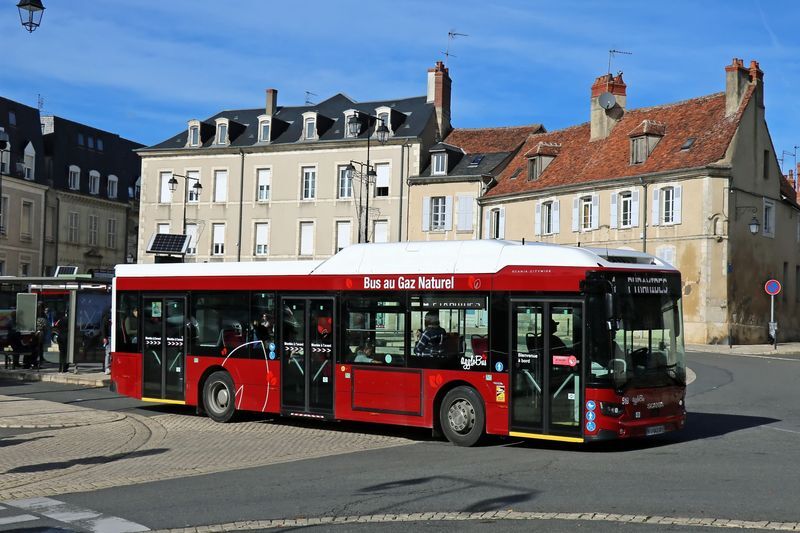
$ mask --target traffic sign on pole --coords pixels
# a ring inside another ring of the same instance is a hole
[[[770,296],[774,296],[780,293],[782,288],[781,284],[778,280],[770,279],[765,283],[764,288],[765,292]]]

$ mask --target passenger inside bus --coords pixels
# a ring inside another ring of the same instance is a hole
[[[375,351],[374,346],[369,343],[359,346],[356,352],[355,356],[353,360],[354,363],[365,363],[370,364],[377,363],[380,361],[376,361],[374,357]]]
[[[551,354],[559,354],[565,352],[567,348],[566,345],[557,334],[559,323],[551,317],[550,322],[549,346]],[[544,348],[544,340],[545,336],[542,334],[536,334],[530,331],[526,336],[526,343],[529,352],[536,353],[541,353]]]
[[[428,311],[425,316],[425,328],[415,346],[414,353],[421,356],[442,356],[445,352],[445,341],[447,337],[447,332],[440,326],[439,315],[437,311]]]

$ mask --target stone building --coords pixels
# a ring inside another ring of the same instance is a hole
[[[417,175],[428,162],[428,148],[450,132],[450,80],[447,68],[440,62],[427,73],[427,94],[415,97],[359,103],[340,93],[317,104],[301,106],[278,106],[276,89],[267,89],[265,105],[261,108],[223,111],[205,120],[189,120],[185,130],[161,143],[139,151],[143,159],[139,259],[152,262],[156,256],[146,253],[147,244],[156,232],[191,235],[186,261],[236,261],[327,257],[351,243],[368,241],[382,242],[406,240],[405,223],[408,207],[407,177]],[[376,134],[383,125],[389,132],[384,143]],[[358,128],[351,133],[350,123]],[[356,171],[349,175],[348,166]]]
[[[626,109],[627,88],[621,74],[599,76],[591,88],[589,123],[530,136],[480,200],[483,238],[525,239],[579,246],[626,248],[651,252],[678,267],[682,273],[687,342],[766,342],[770,302],[763,289],[765,280],[775,277],[783,282],[784,292],[776,299],[780,339],[800,337],[800,214],[794,190],[782,176],[764,116],[764,76],[755,60],[747,68],[739,58],[725,68],[724,92],[648,108]]]

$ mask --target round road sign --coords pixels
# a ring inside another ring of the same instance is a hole
[[[764,289],[766,293],[772,296],[776,295],[781,292],[782,287],[780,282],[774,279],[769,279],[765,284]]]

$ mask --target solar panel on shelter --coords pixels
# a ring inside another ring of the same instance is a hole
[[[181,234],[175,234],[155,233],[151,239],[147,248],[147,253],[168,254],[185,254],[189,243],[190,236]]]

